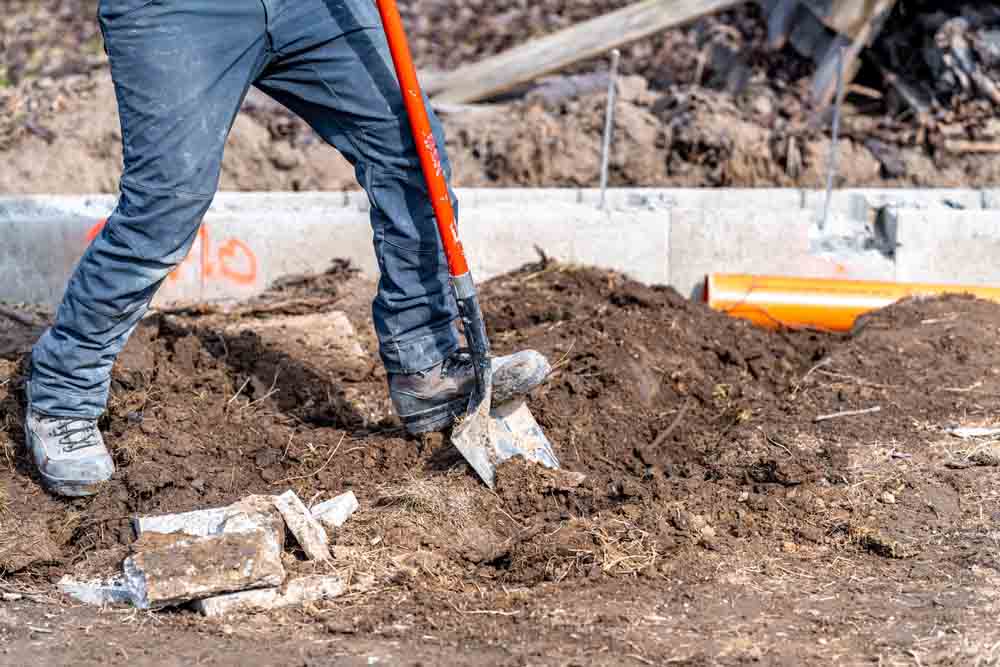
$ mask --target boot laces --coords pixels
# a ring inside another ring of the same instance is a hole
[[[57,424],[53,434],[59,437],[58,441],[64,452],[69,453],[97,445],[98,443],[96,422],[92,420],[73,418],[43,417],[44,422]]]

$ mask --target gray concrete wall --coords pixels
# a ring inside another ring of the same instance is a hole
[[[597,190],[557,189],[460,189],[461,233],[476,278],[483,280],[537,259],[536,246],[560,260],[620,270],[644,282],[670,284],[686,295],[693,293],[708,272],[738,272],[863,279],[1000,284],[1000,191],[948,190],[847,190],[834,193],[827,229],[817,229],[825,194],[791,189],[610,189],[607,210],[597,210]],[[347,258],[372,275],[377,273],[371,247],[368,198],[361,192],[329,193],[220,193],[206,216],[202,231],[189,257],[167,281],[157,300],[166,302],[243,298],[257,293],[281,276],[325,269],[334,258]],[[116,202],[110,195],[82,197],[0,197],[0,301],[55,303],[98,221],[108,215]],[[895,255],[878,244],[871,227],[879,210],[891,211],[897,231]]]

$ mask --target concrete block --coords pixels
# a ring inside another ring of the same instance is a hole
[[[39,221],[59,219],[80,219],[88,221],[91,225],[99,219],[108,217],[117,203],[117,195],[44,195],[0,196],[0,221]]]
[[[248,331],[259,337],[265,344],[279,344],[291,339],[304,344],[309,358],[300,360],[309,365],[321,365],[325,361],[335,362],[338,369],[342,369],[348,379],[361,380],[372,368],[374,361],[363,349],[356,331],[345,313],[337,310],[322,313],[262,320],[244,320],[226,329],[226,334],[237,335],[244,331]]]
[[[234,613],[273,610],[338,597],[346,591],[346,583],[338,576],[305,576],[304,577],[287,582],[283,587],[245,591],[198,600],[193,605],[195,610],[207,617],[219,617]]]
[[[135,553],[123,562],[124,582],[136,606],[143,609],[171,606],[206,597],[253,588],[278,586],[285,580],[285,571],[281,561],[282,544],[276,542],[274,530],[258,530],[249,532],[227,533],[205,537],[193,537],[177,534],[145,533],[133,546]]]
[[[480,281],[518,267],[526,263],[538,261],[539,256],[535,249],[536,245],[550,256],[560,260],[571,261],[573,252],[572,227],[577,206],[554,203],[546,207],[552,215],[541,220],[537,215],[529,215],[523,205],[505,203],[463,210],[459,231],[474,276]]]
[[[216,217],[239,217],[248,216],[272,221],[276,224],[287,224],[303,217],[327,217],[333,219],[346,208],[357,205],[354,191],[304,191],[302,192],[221,192],[216,195],[206,215],[206,221]]]
[[[708,273],[717,272],[855,279],[893,280],[894,264],[876,252],[824,252],[814,250],[812,222],[799,211],[760,213],[751,211],[729,210],[714,211],[677,209],[672,212],[670,231],[670,284],[687,296],[697,293]]]
[[[315,505],[310,510],[311,515],[330,532],[334,531],[345,523],[348,519],[359,507],[359,503],[353,491],[349,491],[336,497]]]
[[[279,278],[287,275],[327,271],[335,258],[349,258],[370,275],[378,275],[372,247],[372,233],[367,213],[341,206],[335,216],[324,212],[303,212],[290,219],[287,211],[271,217],[256,211],[241,215],[207,216],[189,255],[167,279],[157,296],[156,303],[172,303],[203,300],[244,299],[258,294]]]
[[[471,209],[501,205],[544,206],[550,204],[575,204],[580,202],[580,190],[573,188],[458,188],[455,193],[459,201],[459,211],[460,225],[466,218],[466,212]]]
[[[553,202],[547,205],[496,204],[470,211],[461,224],[461,234],[475,275],[482,280],[514,269],[526,263],[538,261],[536,246],[549,256],[565,262],[585,263],[624,272],[640,280],[663,283],[667,276],[668,217],[662,212],[636,211],[620,211],[604,212],[588,206]]]
[[[288,527],[308,557],[313,560],[328,560],[330,556],[327,534],[321,524],[312,517],[309,511],[294,491],[290,490],[274,498],[274,503]]]
[[[609,188],[606,195],[607,206],[611,210],[647,210],[683,208],[715,210],[732,208],[741,209],[759,208],[769,210],[799,210],[803,204],[803,194],[801,190],[790,188]],[[597,208],[600,202],[600,188],[580,190],[580,204]]]
[[[991,189],[982,191],[982,205],[984,209],[996,209],[1000,208],[1000,189]]]
[[[103,579],[78,580],[66,574],[59,581],[57,585],[62,593],[82,603],[98,606],[102,606],[114,604],[132,604],[132,593],[120,575],[116,575]]]
[[[273,532],[275,541],[283,545],[285,536],[285,523],[273,502],[273,496],[251,495],[229,506],[168,515],[135,517],[132,521],[137,537],[142,537],[145,533],[180,534],[195,537],[204,537],[229,533],[242,533],[264,530]]]
[[[884,207],[890,207],[904,209],[918,209],[939,208],[955,210],[974,210],[981,209],[983,205],[983,195],[980,191],[965,189],[926,189],[856,188],[852,189],[835,190],[831,197],[831,211],[848,215],[859,220],[869,220],[874,210]],[[820,218],[827,194],[822,190],[806,190],[804,194],[804,206],[816,221]]]
[[[670,212],[665,210],[656,211],[623,210],[622,211],[600,212],[595,215],[580,216],[573,230],[572,259],[574,263],[616,270],[647,284],[666,284],[669,280],[670,237]]]
[[[1000,264],[996,261],[1000,254],[1000,220],[995,211],[920,210],[916,211],[899,210],[897,219],[896,279],[902,282],[923,282],[978,285],[987,284],[1000,285]]]
[[[43,220],[6,220],[0,219],[0,301],[14,301],[45,304],[55,304],[60,301],[69,278],[87,243],[86,237],[89,226],[93,224],[92,220],[80,218],[58,218]]]

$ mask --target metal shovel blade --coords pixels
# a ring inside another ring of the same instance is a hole
[[[502,462],[518,455],[552,469],[559,469],[559,463],[552,446],[523,400],[512,401],[491,409],[491,392],[487,392],[480,401],[475,395],[470,402],[470,412],[458,422],[452,432],[452,442],[490,489],[495,487],[496,468]]]

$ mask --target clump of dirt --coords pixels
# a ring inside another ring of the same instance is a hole
[[[115,366],[108,414],[100,421],[120,471],[95,499],[59,500],[41,490],[23,445],[20,359],[38,332],[15,322],[5,324],[0,362],[0,476],[7,491],[0,506],[5,533],[43,539],[45,548],[6,541],[4,568],[53,575],[102,567],[133,540],[128,517],[220,506],[252,493],[276,493],[292,487],[308,502],[353,489],[363,508],[335,537],[337,564],[352,574],[415,589],[472,590],[492,582],[525,586],[572,580],[711,574],[719,564],[704,554],[762,556],[776,548],[792,553],[842,551],[895,558],[910,557],[963,514],[960,499],[976,492],[983,480],[974,467],[947,468],[945,462],[971,459],[941,431],[952,420],[989,419],[997,407],[997,371],[989,351],[996,341],[1000,312],[993,304],[957,297],[905,302],[866,318],[851,336],[765,331],[687,301],[670,288],[645,286],[617,274],[545,261],[487,283],[482,291],[492,338],[499,351],[531,346],[548,355],[554,373],[530,400],[530,408],[555,445],[564,470],[551,471],[514,459],[499,467],[496,493],[488,492],[443,435],[408,438],[391,412],[379,363],[362,373],[315,339],[316,322],[351,320],[363,353],[375,360],[367,300],[375,285],[342,264],[325,275],[288,280],[267,295],[228,311],[209,309],[158,312],[143,321]],[[881,412],[815,423],[815,415],[875,406]]]

